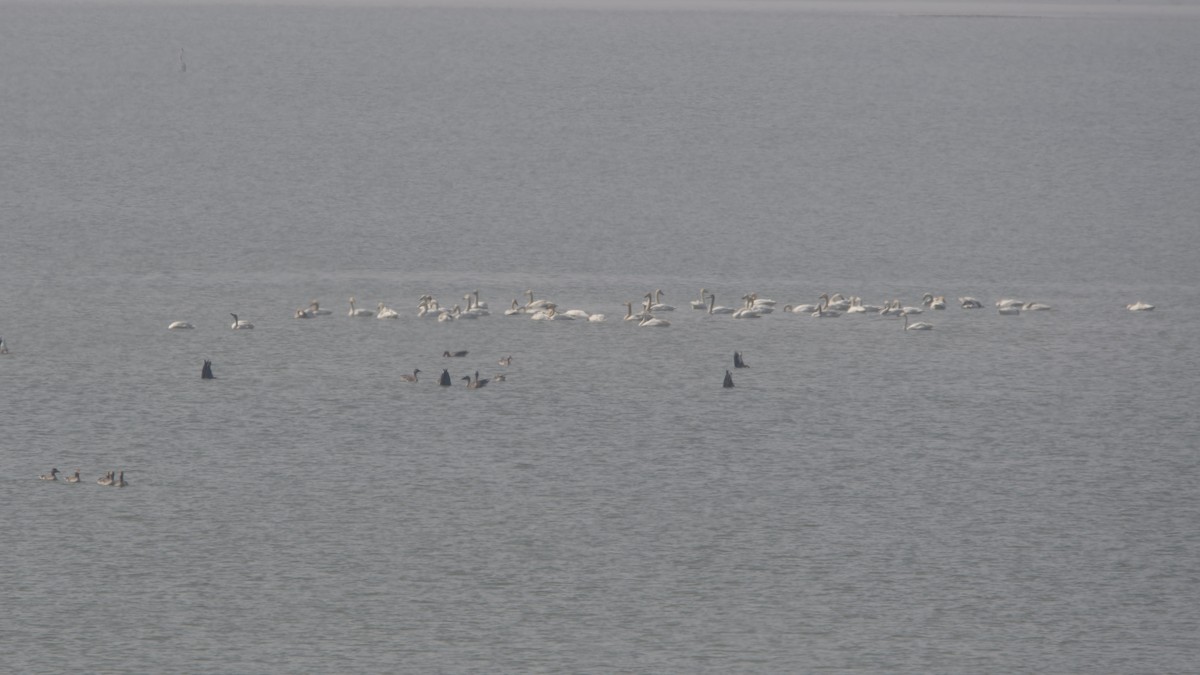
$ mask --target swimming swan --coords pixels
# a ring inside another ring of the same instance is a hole
[[[418,375],[421,371],[419,369],[415,369],[411,375],[407,374],[401,375],[401,380],[408,382],[418,382]]]
[[[194,327],[192,324],[186,321],[179,320],[173,322],[168,325],[168,330],[182,330],[193,329]]]
[[[910,325],[907,313],[903,313],[902,315],[904,319],[904,330],[932,330],[934,325],[924,322],[913,323]]]
[[[354,296],[349,298],[350,309],[348,313],[348,317],[371,317],[375,315],[374,311],[367,309],[358,309],[355,305],[355,300]]]
[[[1131,311],[1147,311],[1154,310],[1156,306],[1139,300],[1134,303],[1126,305],[1126,308]]]
[[[248,321],[244,320],[239,320],[236,314],[231,313],[234,319],[231,328],[235,330],[252,329],[254,328],[254,325]]]

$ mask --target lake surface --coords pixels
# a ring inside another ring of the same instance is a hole
[[[0,5],[0,331],[11,353],[0,356],[0,607],[0,649],[11,672],[411,673],[1186,672],[1200,659],[1200,384],[1200,191],[1200,21],[1191,5],[1062,12],[1030,3],[1011,13],[877,9],[849,12],[784,3],[692,11],[516,8]],[[920,333],[879,314],[821,319],[781,311],[835,292],[918,306],[924,292],[947,296],[950,308],[910,317],[936,326]],[[566,308],[605,313],[607,321],[533,321],[501,312],[528,289]],[[752,292],[778,301],[776,313],[746,321],[689,309],[705,287],[725,306]],[[477,289],[492,315],[443,323],[416,317],[422,294],[452,306]],[[660,288],[670,328],[642,329],[621,317]],[[368,309],[382,302],[402,312],[398,320],[349,319],[349,296]],[[992,303],[1009,296],[1053,307],[1003,317]],[[83,474],[79,486],[36,479],[52,467]],[[125,490],[95,485],[107,470],[125,471]],[[735,349],[751,364],[721,387]],[[314,298],[333,315],[292,319]],[[474,391],[456,378],[508,376]],[[979,297],[984,309],[960,310],[957,296]],[[1125,310],[1138,299],[1157,305],[1152,313]],[[256,329],[230,330],[233,312]],[[208,358],[218,379],[198,378]]]

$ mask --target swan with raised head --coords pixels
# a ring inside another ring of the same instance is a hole
[[[708,314],[712,315],[721,314],[734,314],[735,310],[734,308],[723,306],[719,306],[715,305],[715,294],[710,293],[709,298]]]
[[[842,312],[836,309],[830,309],[830,297],[826,294],[822,294],[819,298],[823,301],[818,304],[816,311],[810,314],[812,317],[819,318],[836,318],[841,316]]]
[[[663,304],[661,300],[663,293],[662,289],[657,289],[652,293],[647,293],[645,297],[649,300],[653,300],[654,301],[649,303],[649,311],[653,312],[670,311],[675,311],[675,307],[667,304]]]
[[[627,301],[623,303],[627,308],[627,313],[624,318],[625,321],[640,321],[647,317],[650,314],[648,310],[644,309],[636,314],[632,312],[632,301]]]
[[[402,381],[409,382],[418,382],[418,375],[421,371],[415,368],[411,375],[409,374],[403,374],[400,376]]]
[[[690,305],[692,309],[705,310],[708,308],[707,295],[707,289],[701,287],[700,294],[700,299],[690,301]]]
[[[245,320],[240,320],[236,314],[230,313],[234,320],[231,325],[231,329],[238,330],[253,329],[254,325],[250,322]]]
[[[519,304],[517,299],[513,298],[510,308],[505,310],[504,313],[506,316],[510,316],[522,314],[526,313],[524,306]]]
[[[735,369],[745,368],[749,368],[749,366],[744,360],[740,352],[735,351],[733,360]]]
[[[172,322],[168,326],[168,330],[187,330],[192,329],[195,327],[190,323],[186,321],[180,320]]]
[[[1126,308],[1131,311],[1150,311],[1155,309],[1155,305],[1153,305],[1140,300],[1134,303],[1126,305]]]
[[[65,479],[66,483],[77,484],[81,481],[80,474],[80,469],[76,469],[73,475],[67,476]]]
[[[907,313],[902,313],[904,320],[904,330],[929,330],[933,329],[933,325],[925,322],[918,322],[910,324]]]
[[[355,302],[356,302],[354,297],[349,298],[350,309],[348,313],[348,317],[361,318],[372,317],[376,314],[371,310],[363,308],[356,308]]]
[[[114,478],[112,471],[107,471],[105,475],[100,478],[96,481],[98,485],[107,486],[111,486],[113,482]]]
[[[111,482],[110,486],[121,488],[128,486],[128,484],[125,480],[123,470],[122,470],[115,479]]]
[[[529,296],[529,300],[525,306],[526,310],[532,310],[545,309],[549,307],[551,303],[544,299],[534,300],[534,292],[530,289],[528,289],[524,292]]]

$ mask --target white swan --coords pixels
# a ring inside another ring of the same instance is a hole
[[[1052,309],[1051,306],[1041,303],[1031,301],[1025,304],[1022,309],[1026,311],[1043,311]]]
[[[383,302],[379,302],[377,307],[376,318],[379,319],[400,319],[400,314],[395,310],[386,306]]]
[[[321,309],[318,301],[314,299],[310,303],[308,311],[314,316],[320,316],[331,315],[333,311],[326,309]]]
[[[656,289],[653,294],[649,293],[646,296],[648,300],[654,300],[650,304],[649,311],[675,311],[676,307],[661,303],[661,298],[664,292],[660,289]]]
[[[250,322],[245,320],[239,320],[236,314],[230,313],[234,320],[230,327],[235,330],[253,329],[254,325]]]
[[[733,314],[736,310],[730,307],[720,306],[715,305],[715,294],[709,294],[709,301],[708,314],[712,315],[719,314]]]
[[[638,323],[638,327],[666,327],[670,326],[670,322],[666,320],[653,317],[648,315]]]
[[[481,301],[479,295],[479,290],[475,288],[472,292],[474,303],[474,307],[479,309],[488,310],[488,305],[486,301]]]
[[[623,320],[628,321],[640,321],[650,315],[646,309],[636,314],[632,312],[632,301],[627,301],[623,303],[627,308],[627,313]]]
[[[943,310],[946,308],[946,304],[944,296],[935,296],[930,293],[925,293],[922,299],[922,303],[924,306],[934,310]]]
[[[524,307],[528,310],[546,309],[552,304],[548,301],[543,299],[534,300],[534,292],[530,289],[528,289],[524,292],[529,296],[529,300]]]
[[[1126,308],[1131,311],[1147,311],[1154,310],[1155,306],[1140,300],[1134,303],[1126,305]]]
[[[510,308],[505,310],[504,313],[506,316],[510,316],[522,314],[526,313],[526,310],[524,306],[519,304],[517,300],[514,297]]]
[[[1016,306],[1019,307],[1024,305],[1027,303],[1023,300],[1008,298],[1007,298],[996,301],[995,306],[1001,308]]]
[[[842,312],[838,310],[829,308],[830,297],[826,294],[822,294],[820,297],[823,303],[818,304],[816,311],[812,312],[810,316],[817,318],[836,318],[841,316]]]
[[[933,325],[925,322],[919,322],[910,324],[907,313],[902,313],[904,320],[904,330],[929,330],[933,329]]]
[[[591,315],[586,311],[579,309],[570,309],[563,312],[563,315],[574,319],[585,320],[589,320]]]
[[[982,303],[976,298],[969,296],[963,296],[958,298],[962,309],[975,309],[983,307]]]
[[[372,317],[376,313],[368,309],[359,309],[355,307],[355,300],[353,296],[349,298],[350,309],[348,313],[348,317],[354,317],[358,318],[365,317]]]
[[[693,309],[704,310],[708,309],[707,294],[707,289],[701,287],[700,292],[700,299],[690,301],[690,305]]]
[[[182,330],[193,329],[194,327],[192,324],[186,321],[179,320],[173,322],[168,325],[168,330]]]

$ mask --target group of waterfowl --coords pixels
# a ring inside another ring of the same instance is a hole
[[[905,330],[930,330],[933,324],[925,322],[908,323],[906,317],[928,310],[945,310],[948,304],[945,296],[925,292],[919,305],[905,305],[898,298],[878,304],[866,304],[861,297],[823,293],[812,303],[785,304],[781,309],[784,313],[806,315],[818,318],[836,318],[846,314],[871,314],[906,318]],[[607,315],[580,309],[561,310],[558,304],[545,299],[537,299],[532,290],[525,290],[526,301],[512,300],[510,307],[503,312],[505,316],[525,316],[536,321],[570,321],[604,322]],[[464,302],[445,308],[431,293],[418,297],[416,317],[442,322],[482,318],[490,315],[487,302],[481,300],[478,289],[462,295]],[[690,300],[690,308],[714,315],[727,315],[737,319],[759,318],[776,311],[776,301],[751,293],[742,296],[740,305],[734,307],[718,305],[715,294],[702,287],[699,299]],[[672,322],[655,315],[677,310],[674,306],[664,303],[662,288],[645,293],[637,312],[632,301],[622,302],[627,309],[623,320],[641,327],[668,327]],[[1042,302],[1005,298],[994,302],[999,314],[1008,315],[1052,309]],[[356,307],[355,297],[350,297],[348,317],[356,318],[399,319],[402,313],[380,302],[375,310]],[[295,311],[295,318],[308,319],[331,314],[330,310],[322,309],[318,301],[312,300],[308,306]],[[975,297],[964,296],[956,298],[961,309],[982,309],[985,305]],[[234,316],[231,328],[235,330],[254,329],[253,323]],[[1153,310],[1154,305],[1139,301],[1125,306],[1132,311]],[[194,328],[188,321],[175,321],[167,327],[172,330]]]
[[[116,472],[108,471],[96,481],[98,485],[123,488],[130,484],[124,479],[124,471]],[[77,484],[81,482],[80,471],[78,468],[73,474],[64,476],[63,482],[71,484]],[[55,466],[49,473],[40,475],[39,478],[44,481],[58,481],[59,471]]]
[[[478,389],[484,387],[490,382],[505,382],[508,376],[504,373],[498,373],[490,378],[481,378],[477,369],[473,376],[469,375],[464,376],[458,379],[466,382],[467,389]],[[443,368],[442,372],[438,379],[439,385],[448,387],[453,385],[453,378],[447,368]],[[419,375],[422,371],[416,367],[411,374],[404,374],[400,376],[401,381],[415,383],[419,383]],[[447,351],[443,353],[443,357],[463,357],[467,356],[468,351],[452,352]],[[497,364],[506,367],[511,365],[513,357],[509,355],[499,359]]]

